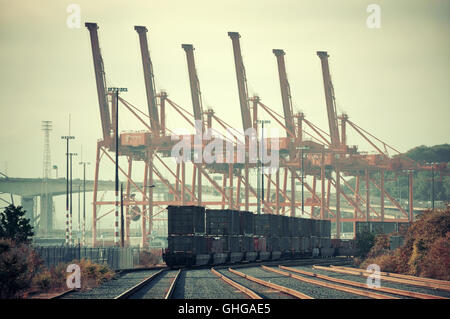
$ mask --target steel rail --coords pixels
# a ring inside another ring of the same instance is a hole
[[[300,281],[318,286],[320,286],[332,289],[349,293],[359,295],[376,299],[399,299],[397,298],[382,294],[364,291],[357,289],[331,283],[327,283],[325,282],[298,276],[294,274],[265,266],[261,266],[263,269],[289,277],[293,278]]]
[[[126,299],[128,298],[139,290],[144,286],[160,275],[161,273],[165,271],[165,269],[161,269],[161,270],[153,274],[134,286],[127,290],[121,294],[115,297],[114,299]]]
[[[70,289],[62,292],[47,299],[58,299],[71,293],[80,290],[78,289],[72,288],[74,289]]]
[[[237,289],[248,296],[252,299],[263,299],[261,296],[252,290],[246,287],[241,285],[230,278],[222,274],[213,268],[211,268],[211,272],[228,284]]]
[[[164,295],[164,299],[170,299],[175,289],[176,284],[180,274],[182,270],[180,268],[176,275],[173,279],[169,288],[165,296]]]
[[[315,299],[312,297],[292,289],[283,286],[268,282],[263,280],[237,271],[230,268],[228,268],[228,272],[229,271],[244,278],[270,288],[275,289],[295,297],[301,299]]]
[[[448,286],[431,283],[422,282],[404,279],[396,278],[380,275],[380,279],[393,282],[405,284],[415,286],[441,290],[450,291],[450,289]],[[353,275],[367,277],[374,275],[370,273],[367,273],[363,270],[358,270],[352,271],[343,269],[327,267],[313,265],[313,268],[318,269],[335,272]]]
[[[388,272],[380,272],[380,275],[392,277],[397,278],[413,280],[438,284],[448,286],[450,287],[450,281],[434,279],[430,278],[420,277],[409,275],[400,274]],[[339,268],[349,270],[355,270],[355,268],[340,266],[330,265],[330,267],[335,268]]]
[[[410,291],[393,288],[385,287],[370,287],[366,284],[349,280],[335,278],[320,274],[314,273],[293,268],[279,265],[279,268],[290,271],[310,276],[334,282],[352,286],[366,289],[371,290],[389,293],[404,296],[411,297],[421,299],[449,299],[447,298],[434,295],[426,294]]]

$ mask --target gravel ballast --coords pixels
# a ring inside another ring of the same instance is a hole
[[[109,281],[108,281],[97,287],[87,291],[79,291],[73,292],[65,295],[60,299],[113,299],[117,296],[124,292],[158,271],[160,270],[140,270],[138,271],[127,272]]]

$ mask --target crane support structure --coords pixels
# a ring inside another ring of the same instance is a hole
[[[329,127],[330,131],[331,143],[334,148],[339,148],[341,143],[340,144],[339,130],[337,116],[335,101],[334,89],[332,83],[329,68],[328,59],[329,55],[324,51],[318,51],[317,54],[321,60],[323,79],[327,110],[328,119]]]
[[[288,82],[286,70],[284,57],[285,53],[283,50],[278,49],[274,49],[273,52],[277,59],[278,68],[280,84],[282,100],[285,122],[287,137],[295,138],[295,130],[294,126],[292,104],[290,90],[289,82]]]
[[[240,36],[238,32],[228,32],[228,36],[230,37],[232,41],[235,63],[236,74],[239,94],[240,103],[241,111],[243,126],[244,131],[252,127],[252,122],[249,104],[248,97],[248,93],[246,79],[245,70],[241,53],[240,42],[239,40]]]
[[[153,68],[149,52],[147,39],[146,34],[148,30],[145,26],[135,26],[134,28],[137,32],[139,36],[140,47],[142,59],[144,77],[146,89],[146,93],[147,99],[148,109],[150,117],[150,124],[153,132],[157,135],[159,135],[160,129],[156,98],[156,92],[154,84]]]
[[[96,23],[85,23],[85,25],[89,31],[90,35],[91,45],[93,57],[95,77],[96,79],[97,93],[99,104],[103,136],[103,140],[107,141],[111,138],[110,133],[111,127],[110,116],[107,99],[104,67],[99,44],[98,35],[97,31],[98,27]]]
[[[195,120],[202,121],[202,129],[203,127],[203,112],[199,82],[195,66],[194,52],[194,48],[192,44],[182,44],[182,48],[185,50],[186,54],[189,76],[192,102],[193,106],[194,116]]]

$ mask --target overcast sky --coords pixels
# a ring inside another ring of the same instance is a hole
[[[96,1],[44,1],[0,0],[0,93],[0,172],[8,166],[8,175],[15,177],[42,177],[43,135],[40,128],[42,119],[54,121],[51,136],[51,162],[59,167],[60,178],[65,172],[65,145],[59,136],[67,135],[69,112],[72,119],[72,135],[76,136],[72,149],[79,153],[83,144],[83,159],[94,163],[96,140],[102,137],[89,36],[83,22],[97,22],[100,28],[99,34],[108,85],[127,87],[129,91],[123,97],[144,111],[147,109],[138,38],[133,26],[147,25],[150,51],[154,67],[157,91],[164,89],[175,102],[191,110],[191,103],[185,55],[181,43],[193,43],[204,104],[213,108],[219,117],[240,129],[241,122],[232,48],[227,31],[238,31],[241,35],[241,44],[250,94],[260,94],[263,103],[282,113],[276,61],[271,49],[285,49],[287,70],[295,110],[302,110],[310,121],[328,131],[326,110],[318,49],[328,51],[339,113],[345,111],[351,120],[402,152],[421,144],[430,146],[449,142],[450,96],[450,2],[433,0],[361,1],[234,0]],[[381,28],[367,28],[367,6],[373,2],[381,6]],[[81,28],[70,29],[67,25],[67,5],[77,3],[81,9]],[[124,113],[120,125],[122,130],[140,130],[144,128]],[[354,133],[349,131],[348,144],[359,144],[361,150],[370,150]],[[169,116],[169,127],[186,126],[182,121]],[[112,170],[105,169],[100,176],[105,179],[113,179]],[[74,167],[74,177],[80,177],[81,169]],[[93,178],[93,164],[88,172],[88,178]]]

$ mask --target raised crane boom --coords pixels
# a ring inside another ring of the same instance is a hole
[[[332,146],[337,148],[341,146],[340,140],[339,131],[335,101],[335,97],[329,69],[328,59],[329,55],[324,51],[318,51],[317,54],[321,61],[323,77],[325,95],[326,101],[328,120],[330,132],[331,142]]]
[[[111,130],[111,121],[107,98],[104,67],[99,45],[98,35],[97,31],[98,27],[96,23],[85,23],[85,25],[89,31],[90,35],[94,66],[94,70],[96,79],[97,93],[99,104],[100,114],[102,127],[103,139],[105,141],[109,141]]]
[[[241,111],[242,120],[243,126],[244,131],[252,127],[252,122],[248,100],[248,96],[246,80],[245,71],[242,58],[240,44],[239,40],[240,36],[238,32],[228,32],[228,36],[232,39],[233,48],[235,63],[236,74],[238,87]]]
[[[189,76],[192,102],[193,106],[194,116],[195,120],[201,121],[203,130],[203,112],[199,82],[195,66],[194,52],[194,48],[192,44],[182,44],[182,48],[185,50],[186,54]]]
[[[141,54],[142,58],[143,70],[146,89],[146,94],[147,98],[148,108],[150,119],[150,124],[153,132],[158,136],[160,132],[160,125],[157,107],[156,98],[156,92],[154,84],[153,68],[149,52],[147,39],[146,34],[148,30],[145,26],[135,26],[134,28],[137,32],[139,36]]]
[[[289,83],[287,77],[284,57],[285,53],[283,50],[277,49],[273,49],[273,53],[274,53],[277,59],[278,68],[280,84],[282,100],[285,121],[285,125],[287,129],[286,133],[287,137],[291,137],[295,138],[296,133],[295,132],[293,117],[292,103],[291,99],[290,88]]]

